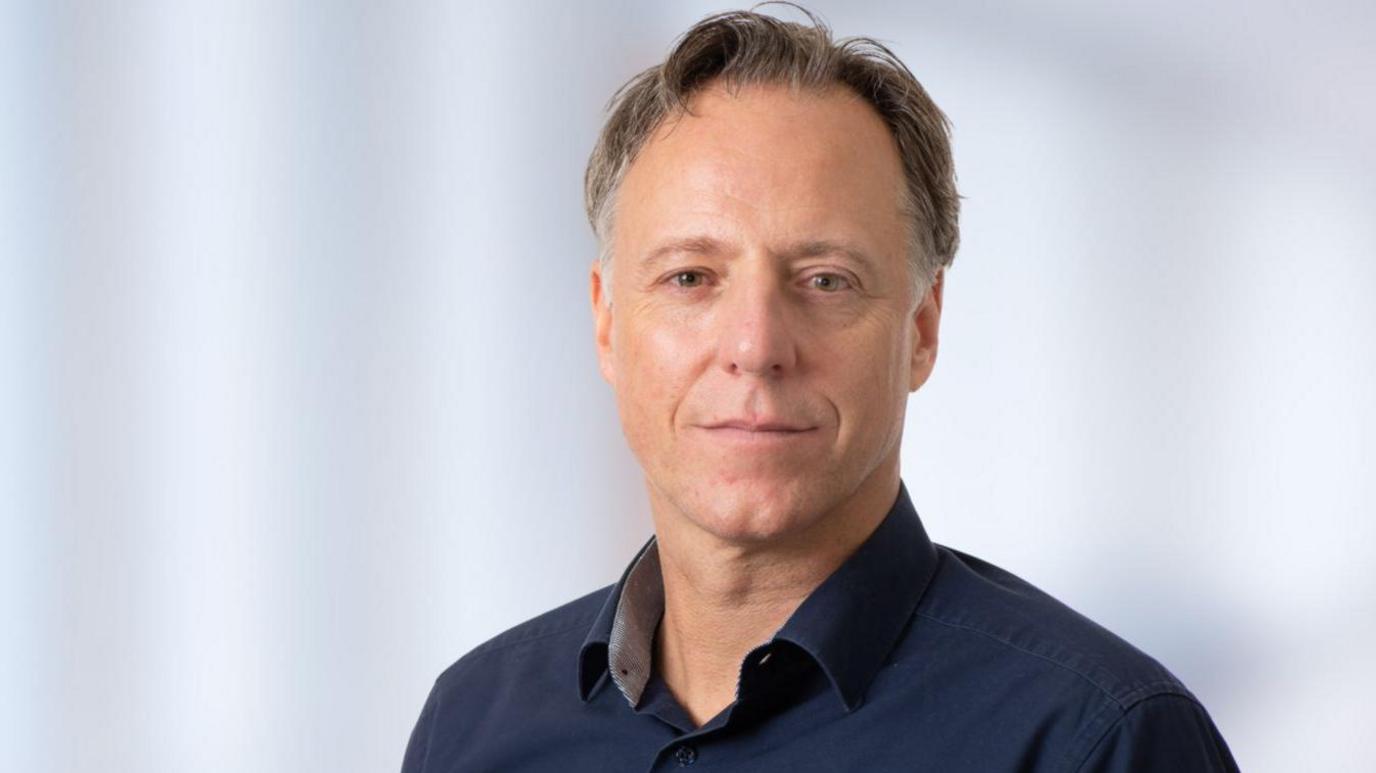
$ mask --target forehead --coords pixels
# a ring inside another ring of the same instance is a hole
[[[704,235],[720,239],[836,239],[869,242],[868,248],[880,253],[902,248],[906,231],[902,209],[903,173],[896,143],[879,114],[859,96],[841,86],[824,91],[792,90],[785,86],[747,86],[734,93],[715,85],[696,94],[690,111],[665,121],[645,144],[627,172],[618,196],[616,237],[619,248],[639,249],[644,241],[663,237]]]

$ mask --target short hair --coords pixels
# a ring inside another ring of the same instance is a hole
[[[908,68],[883,44],[866,36],[833,40],[830,29],[812,13],[797,6],[811,24],[792,23],[752,11],[734,11],[708,16],[680,36],[665,61],[634,76],[615,93],[607,107],[608,116],[589,160],[585,175],[585,203],[588,219],[598,240],[604,273],[609,271],[615,202],[622,180],[640,150],[666,119],[692,113],[688,103],[694,94],[716,81],[734,91],[743,86],[785,84],[795,89],[825,90],[839,85],[851,89],[876,110],[896,141],[906,181],[899,204],[910,223],[909,260],[915,286],[926,289],[941,269],[951,264],[959,242],[959,207],[948,120]]]

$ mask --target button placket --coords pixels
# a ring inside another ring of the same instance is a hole
[[[697,759],[697,753],[695,747],[689,744],[682,744],[675,749],[674,753],[674,757],[680,767],[685,767],[693,765]]]

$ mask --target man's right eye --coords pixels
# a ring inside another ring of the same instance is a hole
[[[692,270],[676,272],[670,278],[670,282],[678,287],[689,288],[700,286],[705,280],[701,271]]]

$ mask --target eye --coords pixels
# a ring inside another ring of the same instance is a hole
[[[814,275],[808,279],[812,287],[827,293],[832,293],[849,288],[851,283],[839,274],[827,273]]]
[[[705,277],[701,271],[693,270],[686,270],[677,272],[669,277],[669,282],[675,286],[687,289],[701,286],[705,281]]]

